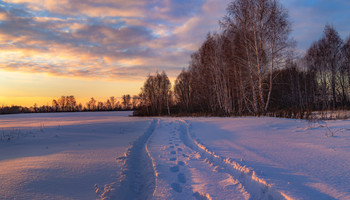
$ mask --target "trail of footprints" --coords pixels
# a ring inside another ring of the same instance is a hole
[[[170,166],[169,170],[173,173],[177,173],[177,180],[171,184],[172,189],[177,192],[181,193],[182,192],[183,184],[187,183],[186,182],[186,175],[183,173],[181,173],[181,167],[183,167],[187,164],[185,162],[178,159],[179,155],[182,151],[182,148],[180,148],[178,143],[180,142],[180,139],[175,136],[177,136],[175,130],[173,130],[169,139],[169,142],[170,158],[169,160],[174,162],[174,165]],[[184,157],[188,157],[187,155],[183,154],[181,155]]]
[[[165,146],[162,158],[166,158],[168,162],[164,169],[175,176],[169,176],[168,182],[169,180],[171,190],[175,193],[178,193],[179,195],[177,199],[183,199],[184,195],[190,195],[186,197],[191,199],[191,194],[194,199],[201,200],[208,200],[208,198],[197,191],[195,192],[193,191],[191,179],[186,176],[190,176],[188,169],[192,167],[190,163],[191,163],[190,157],[191,159],[196,158],[197,154],[193,154],[194,152],[186,146],[180,138],[180,127],[176,124],[172,124],[170,125],[166,124],[165,126],[169,127],[173,125],[171,131],[166,131],[167,135],[164,139],[168,137],[168,141]]]
[[[221,166],[214,166],[208,162],[206,158],[186,144],[186,138],[184,138],[180,124],[168,123],[164,123],[164,129],[161,125],[159,131],[156,131],[157,137],[154,138],[154,144],[153,149],[154,157],[158,162],[156,164],[159,174],[158,188],[156,191],[154,199],[191,199],[204,200],[213,199],[208,193],[215,194],[218,190],[221,196],[225,197],[225,199],[231,199],[232,195],[236,195],[234,199],[247,199],[242,194],[240,187],[238,187],[231,176],[223,171],[221,172]],[[219,184],[213,183],[212,180],[218,181]]]

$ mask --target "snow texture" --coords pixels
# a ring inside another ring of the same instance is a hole
[[[106,112],[104,113],[65,113],[8,115],[0,116],[0,199],[156,199],[192,199],[196,200],[229,199],[350,199],[350,120],[318,121],[313,122],[298,120],[248,117],[242,118],[147,118],[129,117],[130,112]]]

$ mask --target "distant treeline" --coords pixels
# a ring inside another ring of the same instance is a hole
[[[4,114],[27,113],[36,113],[59,112],[73,112],[96,111],[118,111],[133,110],[138,106],[140,101],[138,96],[123,95],[120,102],[113,96],[109,98],[104,102],[100,101],[96,101],[93,97],[84,105],[77,102],[74,96],[62,96],[56,100],[57,99],[53,99],[51,105],[38,106],[35,103],[32,107],[12,106],[4,106],[0,107],[0,114]]]
[[[140,95],[140,105],[135,112],[135,115],[162,115],[173,114],[190,115],[196,113],[204,115],[237,116],[246,115],[265,115],[286,117],[303,118],[308,117],[312,111],[321,110],[350,109],[350,37],[344,41],[332,25],[326,25],[322,38],[313,43],[302,58],[295,58],[294,51],[295,42],[289,36],[291,29],[287,11],[277,0],[234,0],[228,5],[227,14],[220,23],[222,29],[220,33],[209,34],[197,52],[192,54],[188,69],[184,69],[177,78],[173,91],[168,78],[165,73],[148,76]]]

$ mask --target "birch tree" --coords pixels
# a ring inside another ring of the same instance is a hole
[[[249,84],[252,96],[250,97],[253,104],[253,109],[254,113],[263,113],[268,110],[273,84],[273,72],[280,64],[288,49],[291,45],[291,41],[289,39],[289,34],[291,30],[287,11],[275,0],[235,0],[227,7],[227,14],[222,23],[223,26],[227,28],[233,28],[240,32],[246,57],[245,63],[241,63],[249,69]],[[267,83],[264,82],[268,76]]]

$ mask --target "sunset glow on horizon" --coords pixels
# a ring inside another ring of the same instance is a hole
[[[125,94],[138,94],[139,90],[143,83],[143,80],[137,81],[132,81],[124,80],[116,82],[105,80],[61,77],[56,77],[45,74],[29,74],[17,72],[6,72],[0,71],[0,75],[2,78],[0,81],[0,91],[1,91],[9,96],[0,95],[0,101],[4,106],[6,105],[10,106],[13,105],[32,106],[36,103],[38,105],[51,105],[52,100],[60,97],[61,96],[67,96],[74,95],[79,103],[85,104],[87,102],[93,97],[99,101],[104,101],[111,96],[118,98]],[[12,87],[2,87],[8,84]]]
[[[63,1],[49,0],[2,0],[0,5],[0,106],[12,105],[31,106],[35,103],[39,105],[51,105],[51,101],[61,96],[74,95],[79,103],[85,103],[92,97],[103,102],[110,96],[120,97],[125,94],[137,95],[147,75],[157,72],[165,71],[173,82],[182,69],[187,67],[191,53],[197,50],[209,31],[220,31],[218,21],[226,14],[225,10],[230,0],[140,0],[126,1],[118,0],[114,1],[108,0],[67,0]],[[289,11],[293,29],[292,35],[298,43],[297,49],[301,52],[305,51],[311,43],[319,38],[326,22],[335,26],[344,39],[350,32],[350,13],[350,3],[345,0],[330,2],[323,0],[306,1],[294,0],[282,0],[281,2]]]

